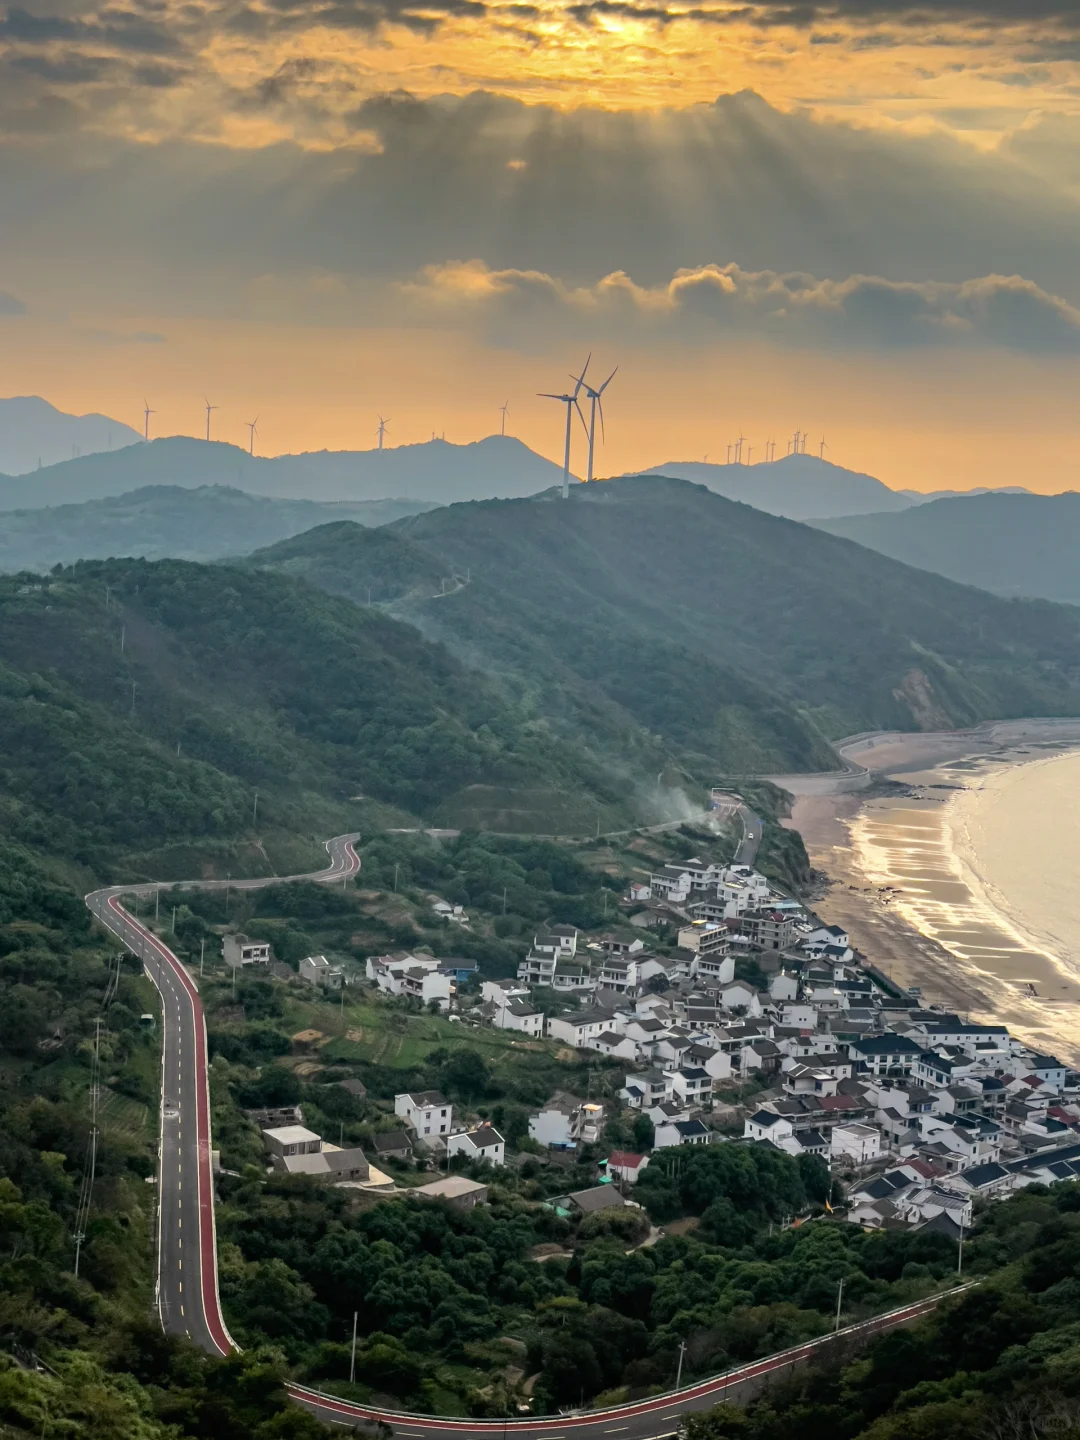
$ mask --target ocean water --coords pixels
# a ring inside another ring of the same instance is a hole
[[[949,953],[953,979],[964,982],[973,994],[972,1018],[1001,1020],[1032,1043],[1055,1049],[1071,1061],[1080,1055],[1080,750],[1044,755],[1032,752],[954,762],[922,774],[902,777],[919,786],[919,799],[872,801],[851,824],[851,840],[858,868],[872,885],[893,887],[886,901],[910,924]]]

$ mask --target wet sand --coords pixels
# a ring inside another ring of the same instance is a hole
[[[908,794],[883,793],[797,796],[790,824],[801,831],[813,864],[830,877],[829,891],[816,907],[824,920],[844,926],[859,949],[900,983],[921,988],[924,1000],[942,1003],[974,1019],[1003,1021],[1017,1034],[1072,1061],[1080,1057],[1080,917],[1070,930],[1069,884],[1053,880],[1056,873],[1071,877],[1073,858],[1080,866],[1080,815],[1070,796],[1080,790],[1080,752],[1063,756],[1067,731],[1059,726],[1054,735],[1023,745],[978,744],[975,755],[954,736],[889,737],[877,750],[888,772],[908,786]],[[1047,923],[1055,896],[1059,903],[1057,926]],[[1076,812],[1076,834],[1061,825]],[[1043,789],[1029,794],[1037,778]],[[1070,744],[1080,743],[1080,726]]]

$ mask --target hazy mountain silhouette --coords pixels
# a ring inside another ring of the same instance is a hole
[[[237,446],[185,437],[168,437],[112,453],[83,456],[24,476],[0,475],[0,509],[8,510],[75,503],[123,494],[151,485],[194,487],[222,484],[259,495],[325,501],[404,498],[438,504],[475,499],[523,497],[561,482],[561,469],[512,437],[490,436],[461,446],[440,440],[373,451],[312,452],[268,458],[252,456]]]
[[[100,414],[72,415],[61,411],[39,396],[0,398],[0,474],[17,476],[37,470],[38,466],[49,467],[79,455],[114,451],[133,444],[142,438],[130,427]]]

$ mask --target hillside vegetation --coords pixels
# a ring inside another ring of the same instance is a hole
[[[221,863],[296,871],[322,855],[310,837],[358,827],[362,803],[374,800],[413,815],[452,814],[456,796],[477,804],[471,786],[491,790],[510,811],[544,801],[554,819],[625,824],[628,814],[617,786],[581,748],[561,743],[443,649],[374,608],[360,608],[282,576],[173,562],[114,561],[86,563],[41,580],[0,580],[0,723],[6,740],[0,770],[0,811],[8,834],[103,873],[191,876],[220,852]]]
[[[80,560],[130,555],[148,559],[167,558],[206,560],[241,554],[338,518],[365,525],[379,525],[432,508],[429,503],[391,500],[333,504],[306,500],[276,500],[221,485],[205,485],[192,489],[174,486],[148,486],[121,496],[7,513],[0,534],[0,571],[43,570]]]
[[[823,739],[873,728],[929,729],[968,725],[989,718],[1080,710],[1080,617],[1061,607],[1033,602],[1009,602],[921,573],[819,531],[737,504],[681,480],[633,477],[573,490],[568,504],[549,497],[446,507],[372,533],[347,525],[320,528],[252,556],[249,563],[301,575],[335,595],[372,596],[473,663],[513,677],[536,709],[584,725],[588,707],[623,716],[670,743],[695,774],[831,767],[836,761]]]
[[[900,514],[847,515],[814,523],[830,533],[848,538],[892,558],[1001,595],[1038,597],[1080,605],[1080,586],[1076,558],[1080,542],[1080,494],[1071,492],[1053,496],[996,494],[940,499]]]

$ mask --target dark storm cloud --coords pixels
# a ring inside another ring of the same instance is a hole
[[[56,15],[37,15],[19,7],[11,7],[0,19],[0,41],[39,45],[57,42],[88,44],[112,50],[129,51],[158,56],[176,55],[187,48],[175,25],[166,17],[154,20],[131,10],[122,10],[109,7],[88,18]]]

